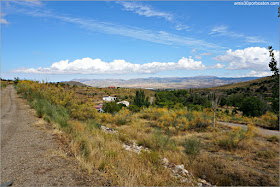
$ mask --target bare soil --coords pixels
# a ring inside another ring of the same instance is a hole
[[[18,96],[14,88],[11,85],[2,90],[1,97],[1,184],[5,183],[9,181],[13,181],[13,186],[98,186],[102,186],[106,184],[105,179],[101,172],[95,170],[90,174],[81,168],[76,158],[71,154],[64,152],[68,148],[66,147],[55,132],[50,124],[46,126],[43,120],[35,116],[34,110],[30,108],[26,101]]]

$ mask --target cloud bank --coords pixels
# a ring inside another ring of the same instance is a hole
[[[234,51],[230,49],[227,51],[225,55],[221,55],[216,57],[214,57],[214,59],[221,62],[225,62],[229,63],[229,65],[226,69],[233,70],[239,70],[246,69],[253,70],[256,72],[264,71],[268,71],[270,70],[268,65],[271,59],[271,57],[269,57],[269,50],[263,47],[264,48],[258,47],[250,47],[243,49],[239,49]],[[275,56],[277,61],[279,60],[279,51],[274,51]]]
[[[40,67],[36,69],[34,68],[22,68],[12,71],[18,73],[23,73],[46,74],[129,74],[133,73],[140,74],[149,74],[173,70],[201,70],[206,69],[205,65],[200,61],[193,61],[192,57],[186,58],[182,57],[178,62],[156,62],[146,63],[141,65],[139,64],[135,64],[128,62],[124,60],[115,60],[112,62],[105,62],[100,59],[92,59],[87,57],[87,58],[78,59],[73,61],[74,62],[69,62],[69,60],[61,60],[63,61],[53,63],[50,67],[44,68]]]

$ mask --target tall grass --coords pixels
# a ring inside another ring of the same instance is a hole
[[[182,108],[172,109],[151,107],[142,109],[139,113],[133,113],[128,110],[122,110],[114,115],[106,113],[101,114],[96,112],[92,99],[82,100],[71,90],[67,90],[59,85],[41,84],[30,81],[19,81],[16,86],[18,93],[22,94],[36,111],[37,115],[50,123],[58,124],[53,126],[63,132],[59,135],[66,140],[73,154],[80,162],[82,166],[90,172],[96,169],[104,172],[105,178],[112,181],[111,185],[132,186],[166,186],[193,185],[186,183],[183,184],[174,178],[170,177],[171,172],[160,164],[160,158],[167,158],[171,163],[180,164],[184,164],[195,176],[205,178],[213,184],[220,185],[240,185],[263,184],[276,184],[261,176],[257,179],[264,179],[263,183],[254,179],[250,180],[249,174],[255,176],[253,173],[247,172],[246,168],[240,169],[233,167],[229,163],[230,161],[223,158],[204,156],[212,153],[208,152],[208,146],[220,151],[230,153],[246,151],[249,146],[254,145],[249,141],[254,135],[254,127],[248,124],[248,132],[241,129],[235,129],[231,131],[220,131],[217,128],[214,133],[207,127],[211,124],[212,116],[212,111],[205,109],[202,111],[192,111],[187,108]],[[143,152],[139,154],[127,151],[123,148],[123,144],[130,144],[132,140],[137,140],[138,145],[142,145],[150,150],[149,152]],[[254,151],[248,153],[257,155],[267,161],[273,161],[276,156],[255,146]],[[107,133],[100,129],[101,125],[116,129],[120,132],[118,133]],[[276,146],[280,140],[274,137],[266,139],[265,141]],[[263,120],[274,119],[273,115],[268,114]],[[197,135],[203,135],[198,138],[185,138],[187,137],[194,137]],[[245,118],[241,120],[250,120]],[[192,136],[188,134],[193,132]]]
[[[163,185],[167,186],[179,184],[176,179],[170,178],[171,173],[160,164],[159,155],[159,151],[152,151],[148,153],[139,154],[127,151],[122,147],[123,141],[119,134],[107,134],[100,129],[100,115],[89,110],[90,103],[79,105],[72,98],[66,102],[63,97],[63,91],[53,86],[40,84],[27,81],[20,81],[17,85],[17,91],[22,94],[24,98],[28,99],[30,104],[35,110],[38,117],[44,118],[47,122],[51,122],[58,124],[58,128],[64,132],[63,136],[70,141],[69,145],[73,153],[80,162],[82,166],[90,172],[94,169],[98,169],[105,172],[105,177],[112,181],[111,185],[133,186],[139,185],[146,186],[154,186]],[[157,150],[165,149],[171,145],[169,138],[164,138],[160,133],[155,133],[150,141],[150,146]],[[123,125],[128,124],[131,120],[131,113],[127,110],[116,115],[110,122],[114,122],[119,125]],[[77,110],[82,106],[85,106],[81,113]],[[80,121],[75,119],[81,119]]]

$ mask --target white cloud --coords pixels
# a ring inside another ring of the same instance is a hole
[[[196,53],[197,49],[198,48],[194,48],[194,50],[193,48],[191,52],[193,53]]]
[[[260,77],[271,76],[272,74],[272,72],[270,71],[255,71],[253,70],[251,71],[247,74],[242,77]]]
[[[195,54],[195,58],[198,59],[202,59],[202,56],[196,55]]]
[[[217,63],[216,65],[207,67],[209,69],[220,69],[225,67],[225,64],[223,64]]]
[[[2,18],[0,18],[0,24],[9,24],[9,23],[6,19]]]
[[[241,38],[245,40],[246,42],[251,43],[266,43],[266,41],[261,38],[257,36],[247,36],[243,34],[234,32],[229,30],[228,26],[222,25],[218,26],[217,26],[211,29],[210,35],[225,36],[227,36],[235,38]]]
[[[9,22],[3,17],[7,14],[2,13],[0,13],[0,24],[9,24]]]
[[[190,27],[185,25],[179,24],[175,26],[175,29],[179,31],[183,30],[186,31],[190,31]]]
[[[176,30],[181,31],[190,31],[190,27],[186,25],[178,23],[178,22],[179,21],[175,20],[175,16],[172,14],[167,12],[156,10],[152,7],[148,5],[144,5],[143,3],[130,1],[118,1],[115,3],[117,3],[123,6],[124,8],[124,10],[133,12],[141,16],[150,17],[156,17],[165,19],[165,20],[176,24],[175,27]]]
[[[211,53],[202,53],[199,55],[204,56],[209,56],[214,54]]]
[[[263,47],[264,48],[258,47],[249,47],[244,49],[240,49],[233,51],[230,49],[227,51],[225,55],[221,55],[216,57],[214,57],[214,59],[221,62],[225,62],[229,63],[228,69],[234,70],[247,69],[258,71],[268,71],[269,69],[268,65],[271,59],[271,57],[269,57],[269,50]],[[276,59],[279,59],[279,51],[274,51],[275,53]]]
[[[136,2],[129,2],[121,1],[116,3],[121,4],[124,8],[124,10],[131,11],[139,15],[149,17],[158,17],[166,19],[168,21],[172,21],[174,18],[172,14],[165,12],[156,10],[150,6],[141,4],[142,3]]]
[[[14,70],[13,72],[20,73],[25,73],[48,74],[129,74],[133,73],[138,74],[148,74],[172,70],[202,70],[206,68],[204,64],[200,61],[193,61],[192,57],[186,58],[182,57],[178,62],[153,62],[140,65],[141,64],[135,64],[128,62],[124,60],[115,60],[112,62],[105,62],[100,59],[96,59],[86,58],[78,59],[70,63],[69,60],[61,60],[63,61],[53,63],[50,67],[46,68],[40,67],[36,69],[34,68],[22,68]]]
[[[11,1],[9,2],[15,3],[22,6],[35,7],[41,7],[45,4],[41,3],[43,2],[39,0],[20,0],[18,1]]]

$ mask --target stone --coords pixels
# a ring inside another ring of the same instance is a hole
[[[161,160],[164,166],[168,166],[169,164],[169,163],[168,159],[164,158]]]

